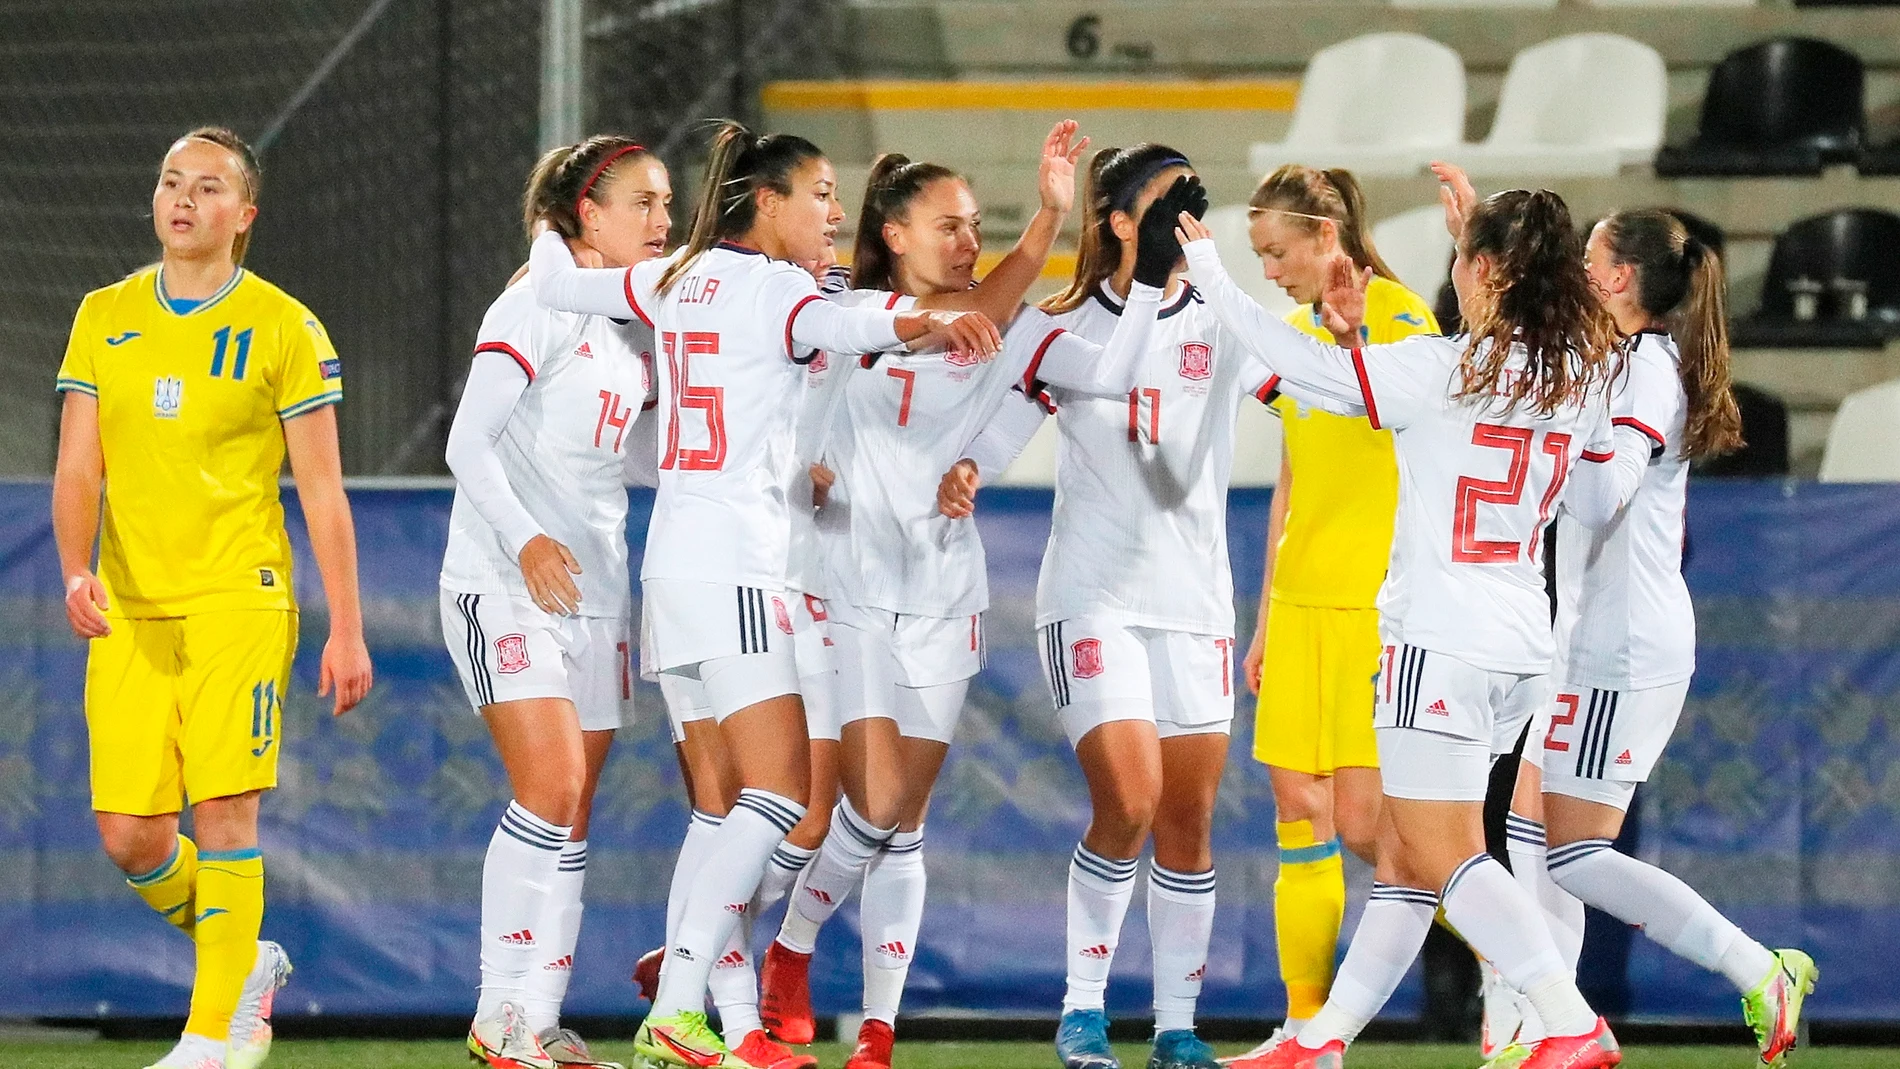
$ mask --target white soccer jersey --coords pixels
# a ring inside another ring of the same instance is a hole
[[[488,309],[478,334],[475,353],[498,353],[513,358],[531,379],[494,446],[510,489],[544,533],[567,547],[582,570],[575,580],[581,592],[580,616],[615,618],[625,610],[630,594],[625,527],[627,500],[622,471],[640,412],[649,404],[652,387],[652,332],[644,324],[552,310],[537,304],[529,284],[521,281],[504,292]],[[528,595],[517,561],[459,487],[453,505],[441,580],[444,589],[463,593]]]
[[[813,487],[809,472],[813,464],[822,462],[839,424],[843,388],[855,365],[856,357],[837,357],[821,350],[812,350],[806,363],[795,434],[796,462],[790,512],[792,521],[788,588],[822,598],[830,596],[825,558],[843,508],[833,509],[828,517],[812,507]],[[819,290],[827,299],[846,307],[886,306],[881,299],[887,295],[849,289],[849,269],[833,267]],[[887,307],[908,309],[909,304],[892,304]],[[833,493],[842,493],[834,484]]]
[[[1654,688],[1688,680],[1695,669],[1695,622],[1692,604],[1681,570],[1688,461],[1682,456],[1687,400],[1680,381],[1678,345],[1664,332],[1645,332],[1637,336],[1625,371],[1612,383],[1612,424],[1638,432],[1650,443],[1650,460],[1631,502],[1604,527],[1593,530],[1565,514],[1560,519],[1557,553],[1560,641],[1566,676],[1561,683],[1618,691]]]
[[[1125,398],[1103,399],[1052,387],[1059,434],[1054,512],[1037,591],[1037,626],[1087,615],[1132,625],[1221,636],[1232,635],[1234,610],[1225,516],[1237,405],[1244,393],[1264,399],[1276,387],[1271,372],[1224,331],[1193,286],[1185,284],[1173,299],[1163,302],[1135,388]],[[1104,286],[1076,309],[1053,317],[1054,322],[1097,344],[1108,342],[1123,303]]]
[[[791,515],[796,483],[810,488],[796,449],[800,399],[813,349],[827,350],[830,358],[896,344],[891,314],[828,306],[810,274],[801,267],[728,242],[705,251],[662,297],[653,291],[663,265],[638,265],[625,277],[630,305],[654,323],[659,405],[659,484],[641,578],[699,581],[775,590],[790,587]]]
[[[1501,400],[1454,398],[1466,340],[1427,335],[1350,350],[1320,341],[1267,314],[1224,273],[1208,239],[1187,245],[1189,263],[1223,322],[1248,341],[1286,381],[1338,398],[1357,390],[1372,425],[1393,430],[1400,492],[1390,566],[1378,600],[1384,641],[1447,654],[1488,671],[1533,674],[1549,671],[1555,646],[1542,570],[1544,528],[1554,514],[1570,470],[1580,458],[1607,461],[1614,454],[1606,390],[1599,388],[1564,402],[1549,417],[1507,408]],[[1520,349],[1511,362],[1522,367]]]

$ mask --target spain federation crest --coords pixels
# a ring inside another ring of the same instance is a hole
[[[1179,372],[1182,378],[1197,381],[1209,379],[1211,372],[1211,346],[1200,342],[1187,342],[1180,345],[1180,359]]]

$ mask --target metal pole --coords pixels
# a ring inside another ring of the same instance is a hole
[[[582,87],[584,75],[584,0],[544,0],[540,108],[539,147],[542,151],[581,139],[584,123]]]

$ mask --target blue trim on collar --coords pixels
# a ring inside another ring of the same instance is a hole
[[[165,290],[162,264],[154,273],[154,295],[162,309],[175,315],[186,316],[198,313],[216,304],[234,291],[246,274],[245,269],[240,266],[236,267],[231,277],[210,297],[195,301],[171,297]]]

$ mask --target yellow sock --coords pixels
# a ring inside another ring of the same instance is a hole
[[[1345,885],[1339,839],[1316,844],[1310,821],[1277,823],[1280,862],[1274,889],[1276,929],[1281,976],[1288,995],[1288,1018],[1308,1020],[1324,1005],[1333,978],[1338,939],[1345,907]]]
[[[233,851],[203,851],[199,855],[196,901],[196,971],[186,1032],[217,1039],[228,1037],[231,1019],[254,961],[264,908],[264,867],[260,849],[253,848]]]
[[[198,866],[198,851],[192,840],[181,834],[170,858],[149,873],[128,878],[127,883],[144,901],[168,922],[190,935],[194,932],[195,913],[194,900]]]

